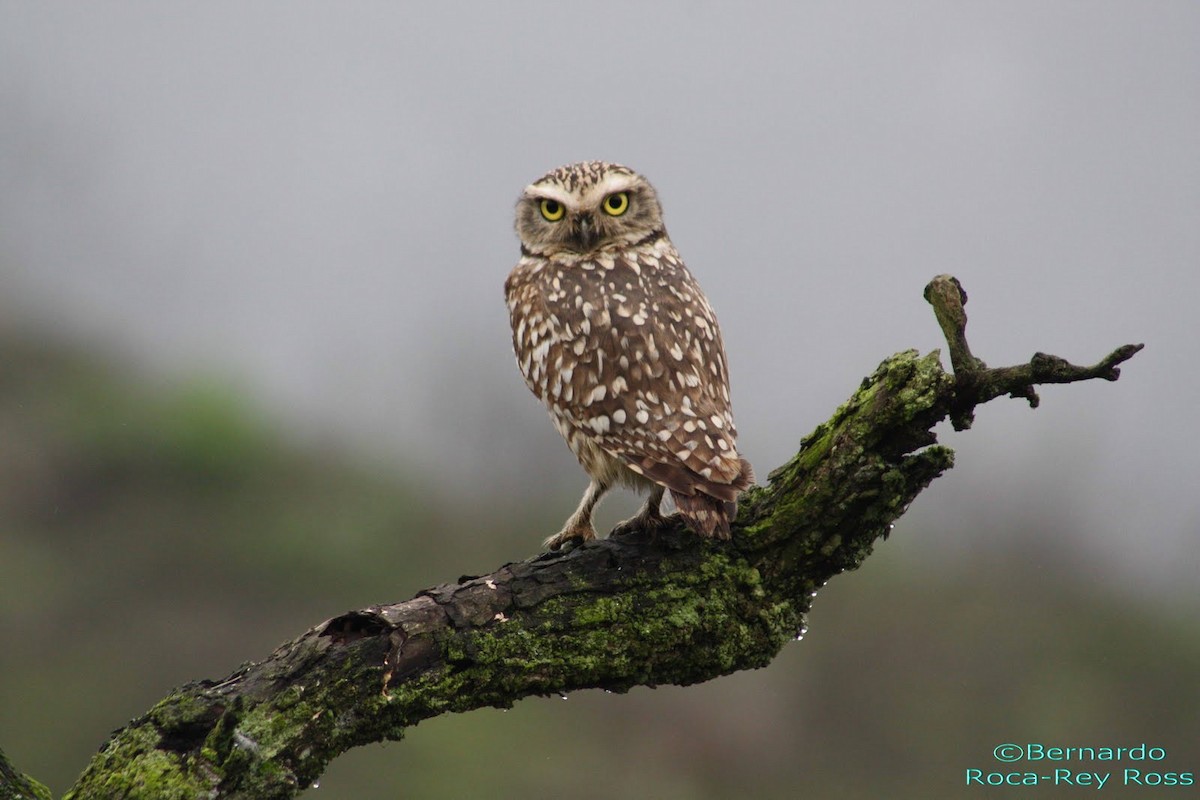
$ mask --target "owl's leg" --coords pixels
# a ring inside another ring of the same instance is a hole
[[[662,515],[660,507],[666,488],[656,483],[652,488],[646,501],[635,516],[616,525],[609,536],[621,535],[638,531],[654,532],[668,524],[674,519],[678,517],[678,514]]]
[[[579,506],[567,521],[561,531],[545,540],[542,546],[550,550],[557,550],[568,541],[577,540],[583,543],[596,537],[592,519],[594,509],[602,497],[611,487],[610,483],[592,479],[584,494]]]

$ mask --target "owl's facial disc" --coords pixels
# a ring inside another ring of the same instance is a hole
[[[654,189],[644,179],[626,168],[601,162],[583,162],[557,169],[526,187],[518,207],[516,227],[528,252],[546,256],[562,253],[585,255],[612,248],[628,246],[662,230],[661,212]]]

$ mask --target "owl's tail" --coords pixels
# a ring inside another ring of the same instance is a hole
[[[731,484],[711,484],[697,486],[693,494],[687,495],[671,489],[671,496],[678,510],[692,530],[702,536],[724,540],[731,539],[730,523],[737,515],[737,495],[754,483],[754,472],[748,461],[742,458],[740,472]]]

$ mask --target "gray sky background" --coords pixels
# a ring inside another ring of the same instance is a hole
[[[521,187],[557,164],[594,157],[623,162],[646,174],[658,187],[672,237],[719,312],[729,352],[741,443],[763,478],[890,352],[942,346],[921,288],[937,272],[956,273],[970,293],[971,345],[992,366],[1023,361],[1040,349],[1088,364],[1124,342],[1147,342],[1118,383],[1046,388],[1037,412],[1013,400],[985,406],[972,433],[942,437],[959,451],[959,465],[922,497],[913,513],[946,527],[993,508],[991,537],[1041,537],[1055,532],[1021,528],[1031,509],[1049,509],[1089,537],[1070,545],[1128,567],[1127,576],[1190,586],[1199,567],[1197,270],[1200,254],[1200,3],[1084,2],[494,3],[0,3],[0,315],[8,324],[102,346],[169,380],[202,372],[230,380],[310,441],[346,443],[422,469],[446,489],[483,484],[538,503],[541,483],[582,488],[585,480],[513,367],[501,283],[518,256],[511,211]],[[965,530],[960,547],[985,546],[982,530]]]

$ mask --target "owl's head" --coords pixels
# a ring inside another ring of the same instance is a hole
[[[559,167],[526,187],[517,203],[515,227],[525,249],[532,254],[549,256],[562,252],[583,254],[608,248],[629,246],[650,236],[663,234],[661,210],[655,190],[646,179],[624,166],[598,161],[590,161]]]

